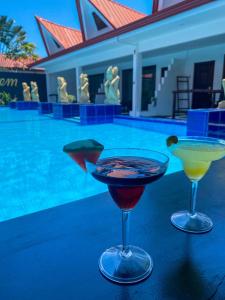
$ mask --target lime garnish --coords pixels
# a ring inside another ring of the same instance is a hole
[[[169,147],[174,144],[177,144],[178,142],[178,137],[176,136],[172,136],[168,137],[166,142],[168,147]]]

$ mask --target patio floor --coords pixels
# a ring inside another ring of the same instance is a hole
[[[129,286],[122,286],[113,284],[103,278],[98,271],[98,259],[103,250],[112,245],[120,243],[120,212],[112,201],[107,193],[1,223],[0,228],[0,298],[6,300],[18,299],[27,300],[60,300],[64,299],[89,300],[97,299],[134,300],[168,300],[176,299],[189,300],[224,299],[225,291],[225,216],[224,181],[225,160],[215,163],[200,185],[198,204],[199,210],[208,214],[214,222],[214,227],[212,231],[206,234],[198,235],[186,234],[175,229],[170,223],[170,216],[173,212],[188,207],[188,196],[190,192],[190,184],[182,172],[166,176],[161,180],[149,186],[140,202],[132,214],[131,221],[131,243],[143,248],[150,253],[154,262],[154,269],[150,278],[140,284]]]

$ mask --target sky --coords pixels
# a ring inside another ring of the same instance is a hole
[[[34,17],[36,15],[44,18],[56,23],[67,26],[75,28],[79,28],[79,24],[78,17],[76,9],[75,0],[15,0],[5,1],[1,0],[1,10],[0,15],[5,15],[15,20],[17,25],[22,25],[26,32],[27,32],[28,40],[36,44],[37,48],[37,53],[42,57],[46,56],[46,52]],[[151,13],[152,4],[152,0],[117,0],[117,2],[123,4],[147,14]]]

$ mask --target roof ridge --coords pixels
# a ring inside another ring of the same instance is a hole
[[[113,0],[107,0],[105,1],[112,2],[114,4],[116,4],[131,11],[144,16],[147,16],[147,14],[141,12],[126,5]]]
[[[77,32],[81,33],[81,30],[67,26],[59,24],[54,22],[38,16],[34,16],[39,20],[42,20],[57,26],[72,30]]]

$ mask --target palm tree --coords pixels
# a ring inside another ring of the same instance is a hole
[[[25,39],[27,38],[26,33],[23,29],[22,26],[15,25],[15,20],[11,19],[6,16],[0,16],[0,54],[2,54],[9,58],[13,59],[14,60],[23,61],[29,58],[36,60],[38,57],[35,53],[36,46],[32,43],[29,42]]]

